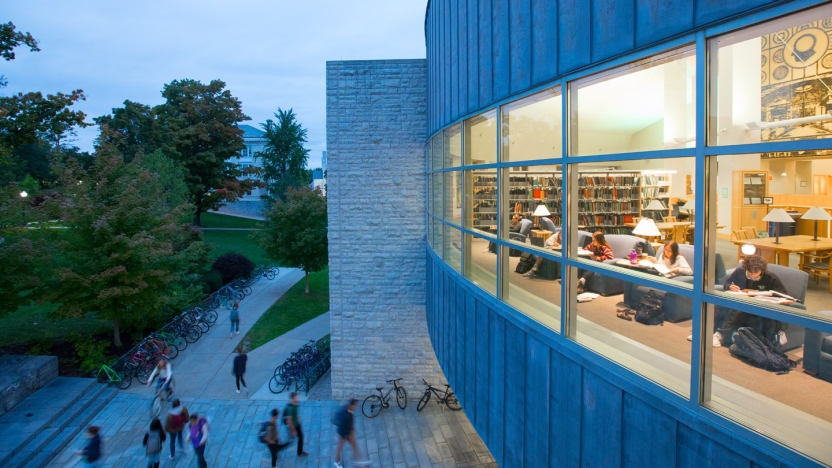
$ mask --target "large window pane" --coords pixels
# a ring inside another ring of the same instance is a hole
[[[444,167],[449,168],[461,166],[461,138],[460,125],[458,124],[444,130],[443,144],[444,150]]]
[[[496,170],[466,171],[466,206],[469,211],[470,215],[466,215],[466,227],[482,231],[489,235],[496,235],[497,231],[498,184]]]
[[[514,102],[504,105],[501,110],[502,114],[501,122],[502,130],[502,148],[501,157],[502,161],[528,161],[562,157],[562,104],[560,88],[556,87]]]
[[[514,167],[503,170],[507,181],[507,204],[504,208],[503,217],[507,224],[506,237],[511,242],[529,247],[541,249],[554,247],[558,239],[556,235],[561,229],[563,208],[562,177],[560,164],[528,167]],[[512,255],[520,255],[517,251]]]
[[[510,256],[504,253],[503,260],[506,264],[502,299],[512,306],[555,331],[560,331],[560,321],[561,267],[559,262],[553,259],[543,257],[530,251],[522,251],[533,255],[534,269],[525,273],[517,273],[517,267],[521,257]],[[503,253],[508,249],[503,248]]]
[[[443,199],[443,180],[444,176],[443,173],[435,173],[430,175],[431,181],[432,201],[433,214],[442,219],[444,210]]]
[[[444,205],[445,209],[444,218],[447,221],[461,226],[462,216],[462,172],[456,171],[444,173]]]
[[[466,241],[465,246],[466,252],[464,273],[467,278],[484,290],[496,296],[497,279],[497,252],[496,245],[488,238],[467,234],[465,235]]]
[[[462,238],[461,231],[452,227],[445,225],[444,230],[444,258],[445,262],[459,272],[461,272],[462,260]]]
[[[785,444],[827,465],[832,464],[832,446],[829,442],[832,427],[832,335],[810,328],[734,311],[733,316],[739,315],[746,327],[736,334],[726,334],[719,347],[714,347],[710,336],[706,335],[706,358],[711,362],[705,369],[713,369],[709,387],[711,392],[705,394],[705,406],[719,413]],[[777,327],[784,328],[786,340],[775,339],[773,345],[797,366],[789,374],[778,373],[779,368],[763,369],[754,364],[743,351],[748,335],[762,336],[762,331],[774,327],[770,322],[775,322]],[[716,316],[726,312],[716,308]]]
[[[830,103],[832,92],[832,55],[828,54],[832,32],[832,7],[826,6],[726,35],[711,41],[711,88],[716,90],[711,97],[711,119],[709,145],[724,145],[807,139],[827,138],[832,132],[832,117]]]
[[[432,230],[433,246],[434,250],[440,258],[443,258],[444,254],[443,250],[444,248],[443,233],[444,225],[438,221],[434,221],[432,225]]]
[[[695,62],[694,50],[690,49],[635,63],[620,69],[582,80],[572,84],[571,129],[572,140],[570,154],[579,156],[694,147]]]
[[[496,110],[492,110],[465,121],[465,165],[488,164],[497,162],[496,151]]]
[[[443,133],[441,132],[432,138],[430,143],[431,147],[431,151],[432,167],[435,170],[443,168],[443,156],[444,152],[443,139]]]

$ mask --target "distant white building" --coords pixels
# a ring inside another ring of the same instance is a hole
[[[259,153],[263,151],[265,147],[266,141],[264,132],[250,125],[241,124],[237,126],[243,130],[243,139],[246,147],[242,150],[237,158],[230,161],[237,164],[241,168],[247,168],[253,166],[262,168],[262,161],[259,157]],[[266,193],[266,188],[254,188],[251,193],[244,196],[238,201],[234,203],[229,203],[218,211],[222,213],[253,217],[262,217],[265,205],[260,196]]]
[[[311,188],[314,189],[319,188],[324,196],[326,195],[326,180],[327,158],[327,151],[322,151],[321,166],[321,170],[314,170],[312,175],[312,179]]]

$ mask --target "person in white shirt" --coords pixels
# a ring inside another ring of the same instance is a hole
[[[170,390],[170,384],[172,377],[172,367],[169,361],[165,359],[160,359],[147,381],[148,386],[152,383],[157,374],[159,378],[156,384],[158,388],[162,388],[172,394],[172,390]]]
[[[547,247],[560,247],[562,242],[561,231],[558,231],[547,239],[544,244]],[[525,272],[524,276],[529,277],[534,277],[544,259],[540,256],[538,256],[534,266],[526,273]]]
[[[688,276],[693,274],[692,270],[685,258],[679,254],[679,247],[677,243],[671,240],[666,243],[660,260],[653,257],[648,257],[648,260],[654,263],[660,263],[668,268],[669,272],[665,276],[669,277],[680,276]]]

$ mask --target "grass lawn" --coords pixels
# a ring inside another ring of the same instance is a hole
[[[251,237],[252,231],[203,231],[204,239],[214,249],[209,253],[212,259],[229,252],[236,252],[244,255],[251,260],[257,265],[275,263],[265,257],[265,253]]]
[[[310,274],[309,279],[310,295],[305,294],[305,278],[301,280],[291,288],[262,315],[241,341],[244,346],[246,353],[293,329],[302,324],[329,311],[329,282],[328,267],[322,271]]]
[[[210,228],[261,228],[263,225],[263,221],[226,215],[212,212],[206,212],[201,214],[201,222],[203,227]]]
[[[7,346],[26,343],[35,343],[47,340],[69,336],[76,334],[81,335],[89,335],[108,332],[112,329],[112,322],[94,318],[72,319],[61,319],[51,320],[46,316],[58,306],[50,304],[22,307],[15,311],[4,316],[0,320],[0,346]]]

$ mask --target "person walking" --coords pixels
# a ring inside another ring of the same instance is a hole
[[[205,418],[201,418],[196,414],[191,414],[189,418],[189,433],[186,439],[186,442],[190,442],[193,446],[198,459],[198,468],[205,468],[208,466],[205,458],[205,449],[209,433],[208,424]]]
[[[278,427],[278,420],[279,412],[276,408],[271,411],[271,418],[266,428],[266,433],[264,438],[271,455],[271,467],[276,467],[278,453],[286,447],[289,443],[279,444]]]
[[[233,361],[233,370],[236,380],[236,393],[240,394],[241,388],[240,384],[242,383],[242,388],[244,391],[247,398],[249,394],[246,383],[243,376],[246,371],[247,354],[243,353],[243,348],[241,344],[237,349],[237,354]]]
[[[170,437],[170,451],[169,460],[173,460],[175,456],[175,449],[177,438],[180,449],[183,449],[183,434],[185,426],[187,425],[189,416],[187,408],[182,404],[178,398],[172,402],[172,407],[168,412],[166,417],[165,428]]]
[[[310,455],[303,450],[303,445],[304,439],[299,412],[299,400],[297,392],[291,392],[290,397],[290,401],[285,408],[283,418],[284,424],[286,424],[290,434],[293,437],[297,437],[298,441],[297,448],[297,457],[304,457]]]
[[[86,432],[87,442],[85,448],[75,453],[82,456],[81,462],[83,467],[87,468],[91,468],[96,466],[101,457],[101,445],[100,426],[88,426]]]
[[[335,454],[334,468],[343,468],[341,461],[341,452],[345,443],[349,443],[353,450],[353,465],[364,466],[371,464],[369,460],[360,460],[361,456],[360,450],[357,444],[354,429],[354,411],[357,406],[357,399],[351,399],[348,404],[339,409],[338,413],[336,413],[335,421],[338,435],[338,442]]]
[[[236,327],[236,334],[239,334],[239,302],[234,302],[233,306],[230,312],[230,331],[229,338],[232,338],[234,334]]]
[[[164,441],[166,440],[166,436],[163,430],[161,422],[158,418],[154,418],[151,422],[149,430],[146,433],[143,440],[143,445],[146,449],[147,465],[148,468],[159,468],[160,462],[160,457]]]

